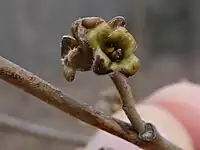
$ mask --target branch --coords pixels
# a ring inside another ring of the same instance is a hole
[[[51,128],[46,127],[41,125],[34,124],[22,119],[18,118],[17,118],[3,114],[0,114],[0,131],[3,131],[14,132],[22,134],[31,136],[37,138],[41,140],[50,140],[53,142],[57,142],[63,144],[67,144],[71,143],[75,144],[79,146],[85,146],[89,140],[89,137],[81,135],[77,135],[73,133],[64,133]]]
[[[155,141],[149,142],[137,142],[141,140],[139,139],[137,131],[133,130],[130,124],[124,122],[114,118],[105,115],[101,112],[94,109],[90,106],[84,103],[80,103],[75,100],[67,94],[62,91],[58,88],[57,88],[28,71],[13,63],[0,56],[0,78],[22,89],[26,92],[38,98],[42,101],[54,107],[59,109],[64,112],[69,114],[74,117],[96,127],[105,131],[113,135],[117,136],[138,146],[145,149],[154,150],[179,150],[179,148],[166,140],[161,140],[164,138],[158,138],[161,136],[157,136]]]
[[[28,71],[15,64],[0,56],[0,78],[20,88],[26,92],[38,98],[42,101],[54,107],[59,109],[64,112],[65,112],[78,119],[96,127],[117,136],[122,138],[130,142],[135,143],[137,138],[137,133],[131,130],[131,126],[130,125],[126,123],[108,116],[105,116],[102,112],[98,111],[97,111],[90,106],[84,103],[80,103],[70,96],[59,89],[55,87],[49,83],[45,81]]]

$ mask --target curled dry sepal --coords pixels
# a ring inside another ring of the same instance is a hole
[[[137,45],[135,40],[125,27],[125,20],[122,16],[117,16],[107,22],[103,19],[98,17],[88,17],[79,19],[73,22],[71,28],[72,36],[67,35],[62,37],[61,48],[62,63],[64,67],[64,75],[67,81],[73,81],[75,77],[76,71],[88,71],[92,70],[95,74],[102,75],[108,74],[117,71],[121,73],[127,77],[134,75],[138,70],[140,66],[139,59],[135,56],[135,52]]]

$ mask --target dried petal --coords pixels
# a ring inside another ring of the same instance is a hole
[[[96,27],[98,25],[103,22],[106,22],[104,20],[98,17],[86,17],[88,18],[84,18],[82,21],[82,26],[83,26],[87,29],[91,29]]]
[[[61,55],[63,59],[65,55],[67,55],[70,50],[78,46],[78,43],[76,39],[71,36],[67,35],[66,35],[62,37],[61,46]]]
[[[108,22],[108,25],[112,28],[116,28],[120,26],[123,27],[125,27],[126,23],[124,17],[120,16],[117,16],[115,17]]]

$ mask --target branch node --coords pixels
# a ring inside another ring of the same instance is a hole
[[[140,140],[144,141],[145,142],[150,142],[156,139],[157,135],[157,131],[155,127],[152,123],[145,123],[145,131],[141,133],[139,133],[139,136],[138,136]]]

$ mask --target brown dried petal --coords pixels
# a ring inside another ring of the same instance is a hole
[[[70,50],[78,46],[77,40],[71,36],[67,35],[63,36],[61,43],[61,54],[62,58],[66,57],[64,56],[68,54]]]
[[[120,16],[117,16],[115,17],[108,22],[108,24],[111,28],[115,29],[114,28],[120,27],[118,26],[125,27],[126,23],[124,17]]]
[[[76,39],[80,42],[82,42],[84,39],[84,37],[86,33],[88,30],[93,28],[100,24],[101,23],[106,21],[99,17],[84,17],[86,18],[81,18],[73,22],[72,25],[71,29],[73,37],[75,37],[75,39]]]
[[[88,18],[84,18],[82,21],[82,27],[83,25],[86,29],[90,29],[94,28],[101,23],[105,21],[101,18],[97,17],[86,17]]]

